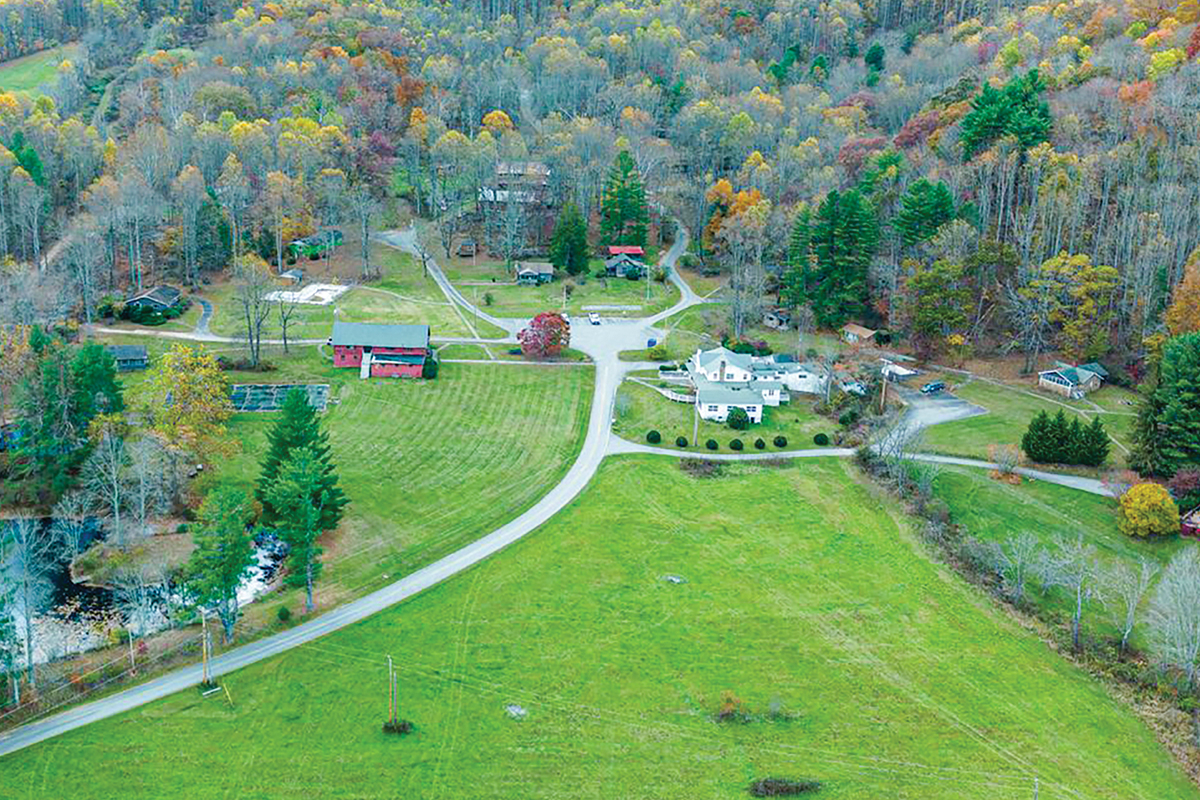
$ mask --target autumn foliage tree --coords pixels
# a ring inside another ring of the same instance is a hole
[[[153,426],[171,445],[204,448],[213,444],[224,430],[224,424],[233,413],[227,381],[215,358],[202,350],[182,344],[176,344],[160,358],[150,377],[150,390],[147,411]]]
[[[570,335],[569,324],[560,313],[553,312],[543,312],[535,317],[526,328],[522,329],[517,335],[523,352],[526,356],[536,359],[545,359],[557,356],[569,345]]]
[[[1132,487],[1120,498],[1120,529],[1127,535],[1142,538],[1159,535],[1178,533],[1180,526],[1179,509],[1165,487],[1155,483],[1142,483]]]
[[[1176,287],[1172,296],[1172,301],[1166,313],[1165,319],[1168,329],[1173,336],[1200,331],[1200,248],[1197,248],[1190,256],[1185,268],[1184,277]]]

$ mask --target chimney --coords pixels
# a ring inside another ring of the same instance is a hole
[[[726,364],[723,358],[719,363],[719,369],[718,382],[724,382],[725,378],[725,370]]]

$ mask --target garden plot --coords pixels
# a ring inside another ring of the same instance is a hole
[[[326,284],[310,284],[297,291],[288,291],[280,290],[271,292],[266,295],[266,300],[273,302],[295,303],[313,305],[329,305],[352,287],[344,285]]]
[[[292,389],[301,389],[307,396],[309,405],[319,411],[324,411],[327,406],[330,388],[329,384],[236,384],[231,387],[231,401],[236,412],[266,412],[277,411],[281,408],[286,397]]]

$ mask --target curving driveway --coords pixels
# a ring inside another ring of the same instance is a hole
[[[646,368],[646,364],[620,361],[619,352],[641,348],[647,338],[662,334],[653,326],[690,306],[705,302],[690,289],[673,267],[689,242],[686,230],[678,225],[679,236],[661,260],[671,279],[681,289],[681,300],[669,309],[646,319],[606,319],[600,326],[582,325],[572,331],[572,345],[594,359],[596,372],[592,405],[584,443],[579,456],[564,478],[524,514],[459,550],[375,592],[327,612],[291,629],[226,652],[211,660],[212,674],[220,675],[242,668],[340,629],[410,597],[466,569],[537,529],[561,510],[585,488],[608,453],[649,453],[679,457],[693,454],[631,443],[610,434],[612,411],[617,389],[627,371]],[[196,685],[202,680],[201,667],[193,664],[118,693],[0,734],[0,756]],[[428,267],[450,301],[513,334],[526,320],[496,318],[478,311],[450,283],[431,257]],[[828,448],[770,453],[720,454],[705,457],[729,460],[776,458],[852,457],[853,450]],[[1105,493],[1098,481],[1021,469],[1022,474],[1096,493]],[[389,244],[415,253],[415,234],[411,231],[385,232],[379,238]],[[146,331],[145,335],[206,341],[234,341],[199,330],[189,333]],[[990,468],[995,465],[966,459],[921,455],[915,457],[933,462]],[[320,343],[324,340],[300,340],[296,343]],[[481,341],[472,339],[447,339],[443,341]]]

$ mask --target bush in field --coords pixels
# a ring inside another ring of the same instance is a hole
[[[713,451],[717,450],[719,446],[716,440],[711,438],[706,441],[705,446],[708,450]]]
[[[1167,484],[1169,490],[1176,501],[1179,508],[1184,511],[1189,511],[1200,506],[1200,467],[1188,467],[1178,471]]]
[[[1145,537],[1178,533],[1180,529],[1179,509],[1165,487],[1154,483],[1142,483],[1132,487],[1120,498],[1120,529],[1127,535],[1137,537]]]
[[[646,437],[648,443],[656,445],[661,442],[661,435],[659,431],[651,429],[647,434]]]
[[[737,430],[748,430],[750,423],[749,415],[743,408],[735,408],[730,409],[727,418],[726,423],[730,429]]]
[[[764,450],[766,447],[766,442],[761,438],[757,438],[754,443],[754,447],[758,450]]]
[[[828,435],[822,432],[816,434],[813,438],[814,444],[823,447],[828,445],[830,441]]]
[[[736,439],[736,438],[730,441],[730,448],[735,451],[739,451],[743,450],[744,445],[741,439]]]
[[[773,440],[774,447],[781,448],[786,447],[788,443],[787,438],[781,435],[776,435]]]
[[[688,446],[688,442],[687,438],[683,436],[678,436],[675,441],[676,446],[680,448],[685,448]]]

